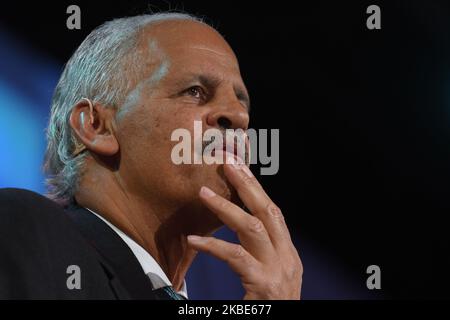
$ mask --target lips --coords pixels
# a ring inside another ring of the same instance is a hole
[[[233,162],[231,163],[246,164],[245,158],[246,160],[248,152],[248,147],[245,142],[239,143],[234,141],[233,143],[228,143],[221,141],[218,143],[214,143],[213,151],[211,152],[211,156],[215,157],[220,154],[224,155],[223,156],[223,163],[228,163]]]

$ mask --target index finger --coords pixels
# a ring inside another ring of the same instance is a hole
[[[274,245],[283,246],[287,243],[290,244],[290,237],[289,232],[284,220],[284,217],[280,210],[273,202],[263,189],[262,187],[250,170],[245,164],[232,164],[224,164],[224,171],[229,181],[235,188],[239,196],[251,213],[262,221]]]

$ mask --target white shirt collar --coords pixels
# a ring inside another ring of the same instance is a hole
[[[100,215],[88,208],[86,208],[104,222],[120,236],[123,241],[127,244],[133,253],[136,257],[146,275],[149,275],[151,281],[154,289],[158,289],[165,286],[172,286],[170,281],[160,266],[152,256],[148,252],[132,239],[128,236],[122,231]],[[180,291],[176,292],[188,299],[186,283],[187,282],[183,281],[183,285]]]

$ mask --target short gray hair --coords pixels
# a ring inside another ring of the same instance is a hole
[[[81,44],[66,64],[53,95],[51,106],[51,113],[47,130],[47,146],[45,157],[44,169],[48,177],[46,181],[48,190],[48,197],[64,205],[71,202],[77,189],[86,157],[88,153],[84,152],[74,157],[73,153],[77,144],[77,140],[69,123],[70,114],[74,105],[83,98],[88,98],[93,101],[99,102],[108,107],[118,108],[128,92],[132,89],[130,76],[139,74],[142,59],[132,49],[137,47],[139,39],[139,31],[149,24],[161,21],[172,20],[191,20],[203,23],[202,19],[185,13],[173,13],[169,12],[143,15],[116,19],[105,23],[93,30]]]

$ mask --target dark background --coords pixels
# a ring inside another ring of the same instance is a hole
[[[303,261],[305,270],[303,294],[305,298],[343,299],[348,298],[450,298],[449,266],[450,236],[448,230],[450,179],[450,5],[447,1],[316,1],[307,3],[289,1],[265,2],[221,1],[134,1],[112,2],[54,1],[49,3],[16,1],[0,5],[0,27],[27,45],[56,61],[61,67],[89,32],[104,21],[119,17],[175,8],[206,17],[225,37],[234,49],[240,61],[241,71],[252,98],[251,127],[256,128],[280,128],[280,170],[276,176],[261,176],[260,180],[274,200],[283,210]],[[366,287],[366,267],[373,264],[380,265],[382,291],[369,291]],[[66,7],[75,3],[81,7],[82,30],[66,29]],[[367,30],[366,25],[366,7],[376,3],[381,9],[382,30]],[[21,84],[27,76],[23,71],[9,75],[8,81]],[[236,297],[237,292],[231,292],[219,297]]]

